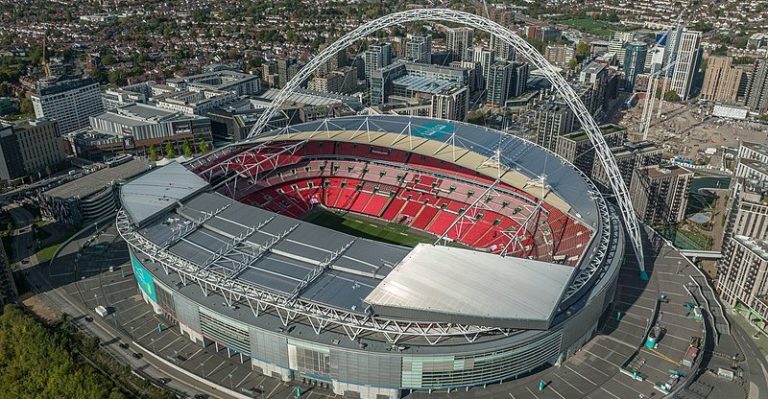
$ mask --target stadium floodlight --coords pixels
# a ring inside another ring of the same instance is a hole
[[[628,190],[615,160],[596,122],[571,86],[537,50],[511,30],[487,18],[470,13],[443,8],[415,9],[390,14],[365,23],[342,37],[324,49],[307,63],[285,86],[275,97],[261,115],[249,133],[249,138],[262,134],[268,122],[286,101],[292,93],[322,65],[326,63],[330,58],[359,40],[387,27],[421,21],[438,21],[451,22],[468,26],[489,33],[512,47],[542,73],[568,105],[587,134],[608,176],[611,188],[615,196],[634,250],[640,271],[640,277],[644,280],[648,279],[644,266],[644,256],[639,222],[633,208]]]

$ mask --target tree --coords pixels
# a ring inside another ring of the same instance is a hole
[[[29,115],[34,114],[34,108],[31,99],[26,97],[21,101],[20,106],[20,111],[22,114]]]
[[[173,143],[169,141],[169,142],[166,143],[165,148],[165,157],[169,159],[172,159],[176,157],[175,150]]]
[[[578,63],[577,59],[573,58],[571,58],[568,62],[568,64],[571,70],[575,70],[578,65]]]
[[[184,157],[188,158],[192,157],[193,153],[192,147],[188,141],[184,141],[182,149]]]
[[[149,148],[149,157],[150,161],[155,162],[158,160],[158,153],[155,144],[151,144]]]
[[[580,42],[576,45],[575,50],[575,55],[578,62],[582,61],[586,58],[590,56],[591,52],[589,43],[584,42]]]
[[[664,100],[668,102],[677,102],[681,100],[679,96],[676,92],[675,90],[670,90],[664,93]]]
[[[209,151],[209,148],[207,142],[203,139],[201,138],[198,144],[198,148],[201,153],[205,153]]]

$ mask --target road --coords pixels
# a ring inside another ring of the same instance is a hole
[[[93,318],[91,322],[86,321],[87,311],[72,301],[62,292],[63,288],[52,287],[49,280],[44,274],[45,266],[38,267],[37,260],[34,254],[35,245],[31,226],[34,221],[34,216],[28,211],[22,207],[13,207],[8,210],[17,227],[13,242],[15,254],[20,254],[22,259],[32,256],[29,263],[21,265],[26,270],[24,274],[34,292],[44,297],[47,303],[56,305],[57,310],[70,315],[75,325],[90,334],[99,338],[104,349],[132,368],[141,370],[154,379],[165,378],[170,378],[169,388],[192,395],[200,393],[219,398],[226,398],[230,397],[215,389],[211,388],[197,380],[178,372],[164,363],[145,355],[142,359],[137,359],[132,356],[133,351],[143,352],[134,346],[130,352],[119,348],[119,341],[114,338],[122,335],[98,318]]]
[[[743,354],[746,359],[745,375],[746,379],[751,383],[750,386],[748,399],[755,399],[768,397],[768,362],[765,357],[747,333],[736,322],[731,325],[732,335],[736,338],[736,342],[742,350]]]
[[[16,227],[13,233],[14,238],[12,242],[13,248],[13,258],[22,262],[22,269],[38,262],[34,255],[36,251],[34,235],[32,230],[35,217],[26,209],[20,206],[16,205],[7,208],[11,217],[14,221]],[[24,263],[25,259],[28,263]]]

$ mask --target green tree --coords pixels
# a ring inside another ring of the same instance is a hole
[[[578,65],[578,63],[577,59],[573,58],[571,58],[568,62],[568,64],[571,70],[575,70]]]
[[[209,147],[207,142],[203,139],[200,139],[199,143],[198,144],[198,148],[201,153],[205,153],[209,151]]]
[[[20,106],[20,111],[22,114],[29,115],[34,114],[34,108],[31,99],[27,97],[26,97],[21,101]]]
[[[115,64],[116,63],[116,59],[115,58],[111,53],[106,53],[101,59],[101,63],[106,66],[110,66]]]
[[[670,90],[664,93],[664,100],[668,102],[677,102],[681,100],[679,96],[675,90]]]
[[[576,45],[575,49],[575,53],[576,59],[580,62],[590,56],[591,52],[589,43],[584,42],[580,42]]]
[[[192,147],[188,141],[184,141],[182,149],[183,153],[183,155],[187,158],[188,158],[192,157],[193,153]]]
[[[169,142],[166,143],[165,148],[165,157],[169,159],[172,159],[176,157],[175,149],[173,143],[169,141]]]
[[[158,154],[157,149],[155,144],[151,144],[149,148],[149,157],[150,161],[155,162],[158,160]]]

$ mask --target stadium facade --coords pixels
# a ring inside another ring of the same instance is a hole
[[[592,337],[613,296],[624,251],[623,228],[618,215],[586,176],[561,157],[532,143],[501,132],[459,122],[398,116],[356,116],[318,121],[287,127],[223,149],[185,166],[174,163],[149,172],[122,186],[118,230],[130,246],[132,267],[143,298],[159,313],[175,321],[181,332],[200,345],[214,343],[267,376],[327,385],[340,395],[364,398],[396,398],[409,391],[457,389],[503,382],[564,361]],[[302,216],[320,207],[405,225],[433,236],[436,244],[419,244],[413,248],[357,237],[301,221]]]

